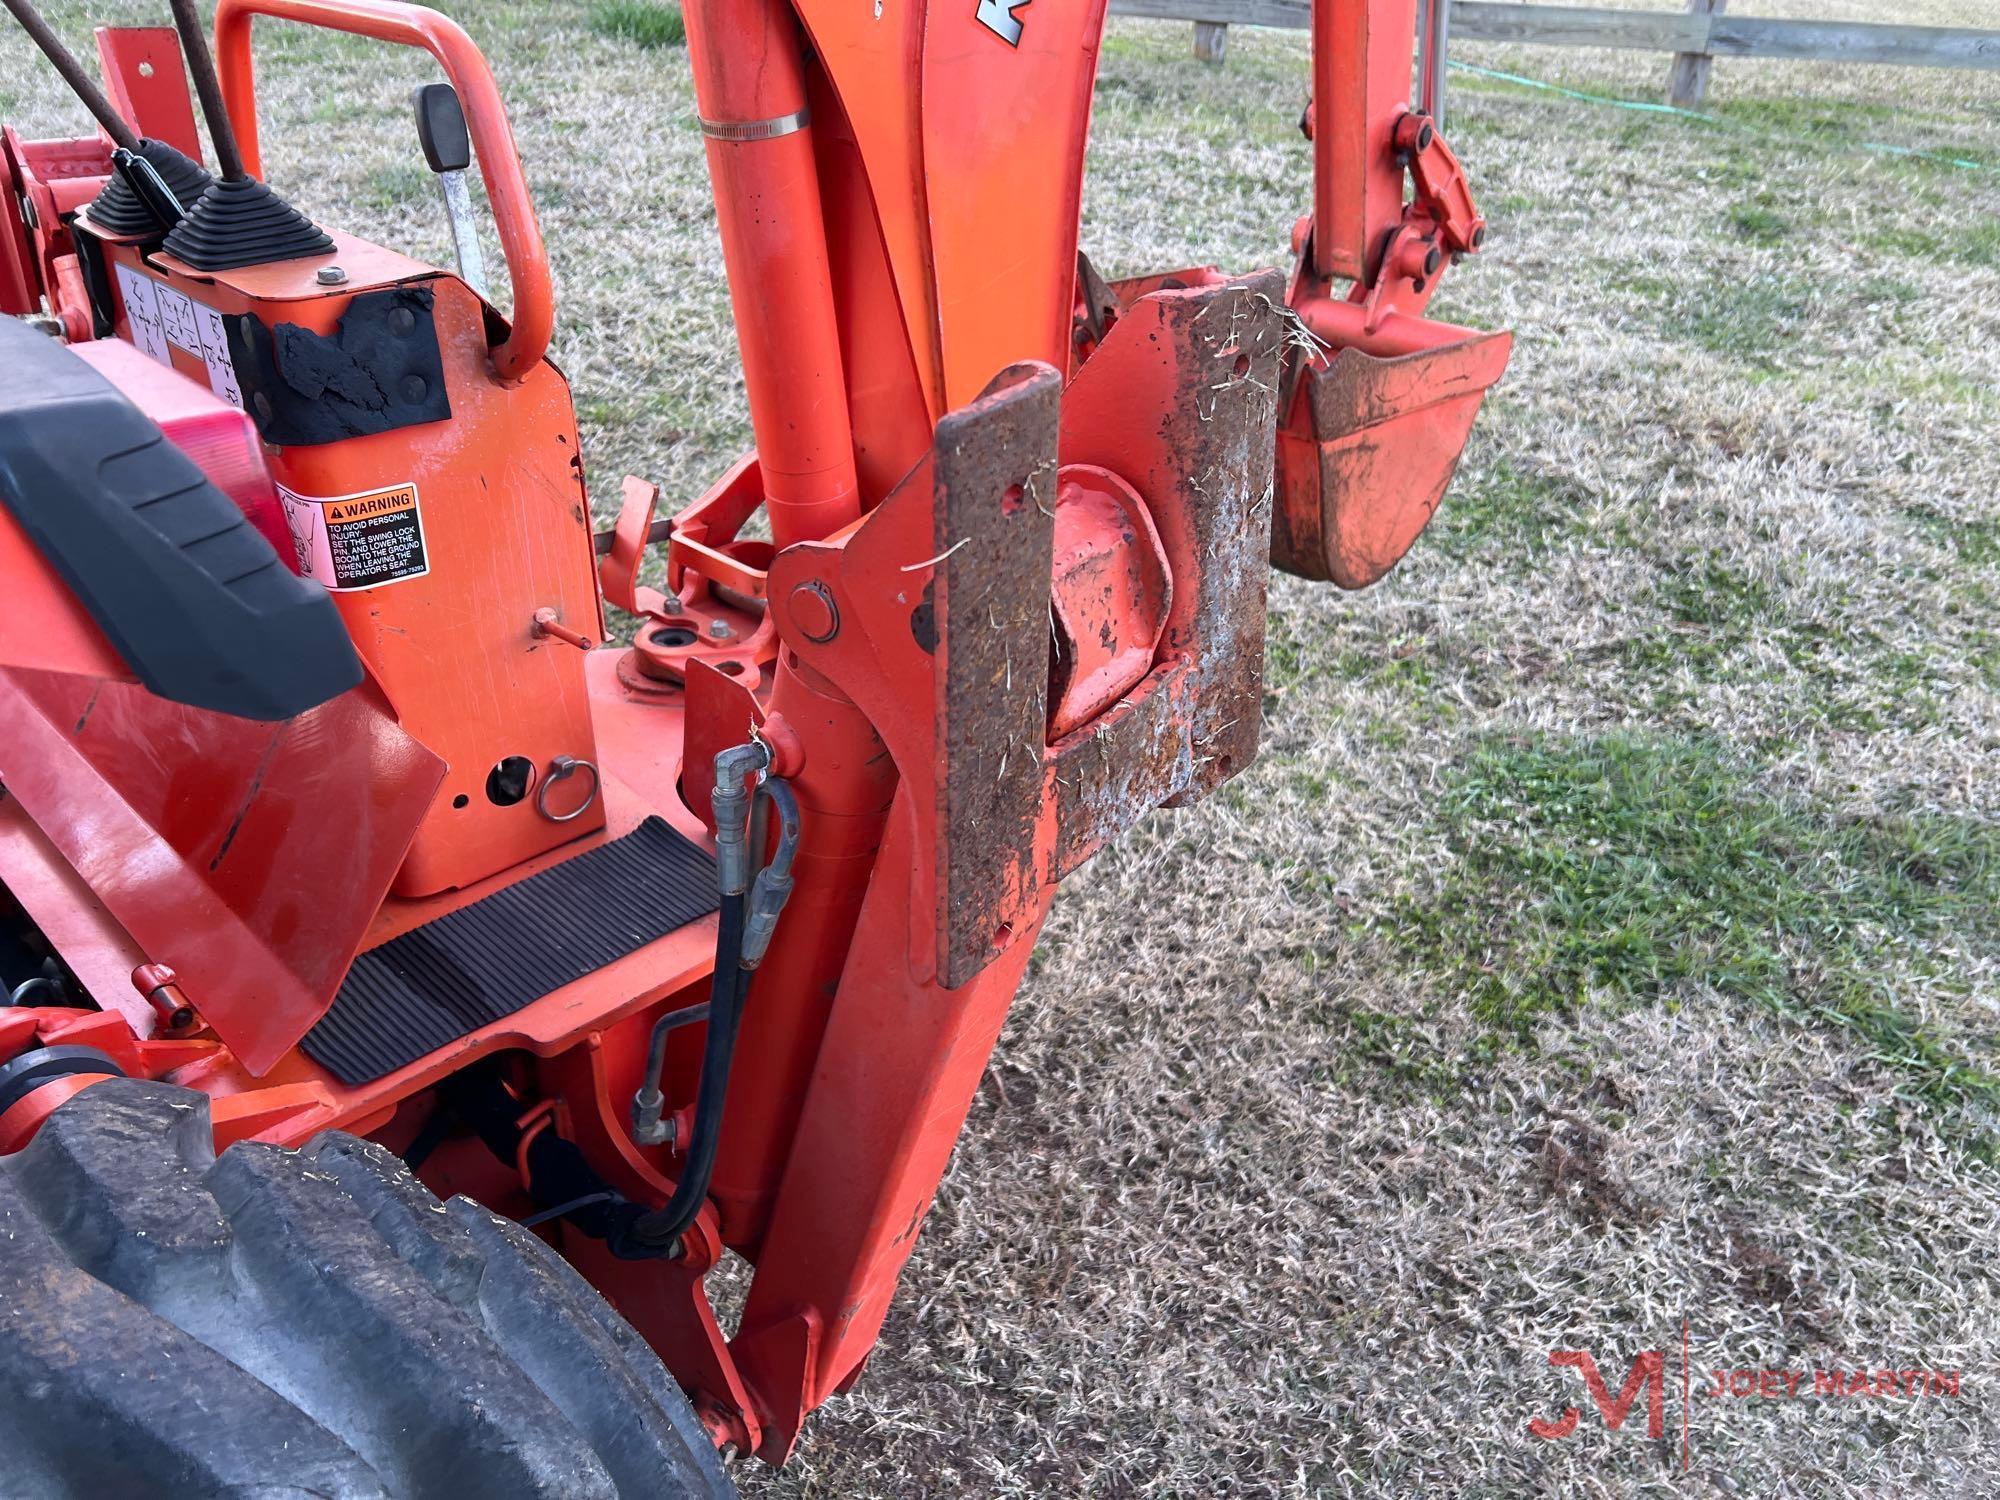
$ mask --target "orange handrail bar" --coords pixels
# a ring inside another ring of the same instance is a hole
[[[510,335],[490,351],[501,380],[511,383],[523,378],[546,354],[554,321],[552,280],[545,249],[513,135],[496,82],[483,55],[457,23],[427,7],[382,0],[218,0],[214,41],[223,94],[247,172],[262,177],[251,50],[251,20],[259,14],[426,50],[437,60],[461,101],[514,289]]]

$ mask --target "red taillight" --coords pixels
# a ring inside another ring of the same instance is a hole
[[[267,540],[287,566],[297,572],[297,558],[254,423],[249,416],[179,370],[154,360],[123,340],[107,339],[76,344],[71,347],[160,427],[167,437],[196,463],[212,483],[231,499]]]

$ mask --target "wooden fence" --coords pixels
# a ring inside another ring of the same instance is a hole
[[[1618,11],[1532,3],[1496,3],[1492,0],[1450,0],[1450,40],[1661,51],[1677,55],[1669,87],[1675,104],[1697,107],[1714,58],[1761,58],[2000,70],[2000,31],[1835,21],[1762,18],[1724,14],[1725,0],[1688,0],[1686,12]],[[1112,14],[1196,23],[1196,55],[1214,63],[1222,61],[1229,24],[1304,29],[1311,25],[1308,0],[1110,0]]]

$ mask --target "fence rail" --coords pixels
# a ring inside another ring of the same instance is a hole
[[[1451,40],[1662,51],[1693,59],[1759,58],[1955,68],[2000,71],[2000,31],[1855,22],[1764,18],[1724,14],[1719,0],[1710,9],[1698,3],[1686,13],[1605,10],[1582,7],[1474,0],[1452,0],[1449,21]],[[1310,27],[1310,7],[1306,0],[1109,0],[1112,14],[1201,23],[1205,27],[1240,25],[1301,29]],[[1212,61],[1221,60],[1221,45],[1211,45]]]

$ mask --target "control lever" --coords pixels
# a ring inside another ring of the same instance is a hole
[[[486,273],[465,175],[472,157],[466,120],[457,93],[449,83],[433,83],[419,87],[412,95],[420,144],[430,170],[438,176],[460,277],[482,298],[489,297]]]
[[[110,153],[113,167],[163,231],[173,230],[186,215],[186,209],[153,164],[135,151],[119,146]]]

